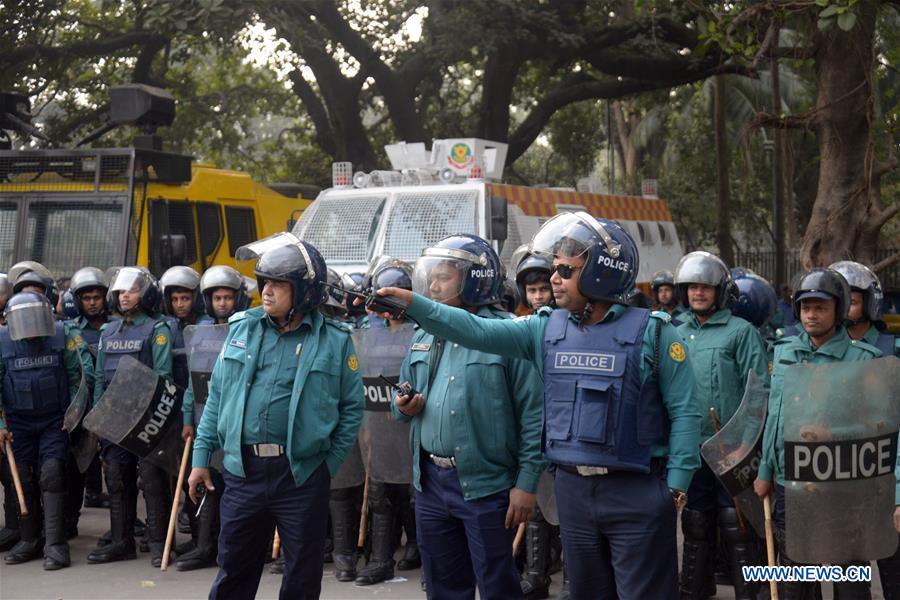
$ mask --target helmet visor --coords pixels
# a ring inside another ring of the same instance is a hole
[[[143,294],[151,286],[151,281],[148,275],[139,269],[132,267],[125,267],[118,270],[110,287],[110,292],[123,292],[121,291]]]
[[[730,272],[722,261],[717,257],[711,254],[703,252],[693,252],[683,257],[676,268],[675,279],[677,284],[703,284],[711,286],[717,286],[730,277]]]
[[[597,244],[605,244],[609,255],[615,257],[619,255],[619,246],[610,235],[597,221],[594,217],[583,211],[559,214],[547,221],[539,230],[531,242],[530,251],[536,254],[553,257],[577,257],[583,255],[593,246]]]
[[[6,322],[12,340],[17,341],[32,338],[47,337],[54,334],[55,328],[53,312],[46,298],[32,294],[28,295],[34,300],[25,300],[21,302],[13,303],[6,309]]]
[[[467,272],[472,264],[470,261],[455,257],[445,255],[443,256],[424,256],[419,258],[415,265],[412,281],[414,292],[440,303],[448,303],[459,297],[465,285]]]
[[[299,238],[289,232],[280,232],[238,248],[235,254],[235,259],[239,262],[259,260],[259,265],[263,264],[263,255],[275,249],[292,246],[297,248],[305,261],[306,272],[305,278],[311,280],[316,278],[315,268],[304,245]]]

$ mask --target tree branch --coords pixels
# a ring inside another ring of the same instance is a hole
[[[900,262],[900,253],[896,253],[891,256],[884,259],[873,265],[872,269],[874,272],[878,272],[887,269]]]
[[[9,66],[41,58],[53,59],[64,57],[85,57],[109,55],[123,49],[138,45],[144,45],[167,40],[164,35],[148,31],[130,31],[106,39],[86,40],[60,46],[42,46],[36,45],[17,48],[0,57],[0,64]]]
[[[900,212],[900,202],[896,202],[880,212],[874,220],[873,227],[877,230],[882,228],[883,226]]]
[[[292,85],[292,89],[304,105],[314,125],[316,141],[323,151],[331,156],[335,156],[337,149],[335,144],[334,133],[330,123],[326,109],[312,87],[302,76],[299,70],[294,69],[289,75]]]

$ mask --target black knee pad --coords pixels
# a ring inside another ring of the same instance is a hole
[[[50,458],[44,461],[41,467],[40,484],[42,491],[47,492],[56,492],[60,493],[65,491],[65,464],[62,460]]]
[[[732,543],[740,543],[755,540],[756,536],[749,521],[745,517],[739,518],[736,508],[724,508],[719,510],[718,515],[719,527],[726,541]]]
[[[709,535],[709,530],[712,524],[711,514],[686,508],[682,510],[681,520],[682,518],[682,531],[685,537],[696,540],[706,540]]]
[[[390,513],[392,505],[387,493],[386,485],[382,482],[374,482],[370,479],[368,501],[370,508],[373,513]]]
[[[330,499],[333,501],[348,501],[353,499],[356,495],[356,489],[352,487],[347,488],[335,489],[330,491]]]
[[[168,476],[166,472],[160,468],[146,461],[142,461],[139,468],[141,480],[143,483],[143,490],[146,495],[158,496],[162,496],[166,494],[168,489]]]
[[[114,462],[104,462],[104,473],[109,494],[119,494],[123,492],[125,488],[126,466],[120,463]]]

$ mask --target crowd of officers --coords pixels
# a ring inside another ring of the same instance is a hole
[[[7,565],[42,558],[48,571],[69,566],[67,539],[76,536],[80,506],[109,506],[110,528],[86,560],[94,564],[135,558],[141,536],[154,566],[160,565],[173,492],[172,474],[103,439],[99,460],[82,476],[72,461],[62,416],[84,375],[98,403],[124,355],[131,355],[184,390],[182,437],[194,448],[183,524],[192,539],[174,549],[178,570],[219,566],[210,598],[254,598],[276,529],[281,548],[282,598],[318,598],[324,561],[333,561],[337,580],[368,585],[393,578],[395,570],[422,568],[422,586],[430,598],[450,598],[548,598],[551,575],[563,570],[563,598],[707,598],[715,595],[717,573],[734,586],[736,599],[757,598],[759,584],[743,580],[741,566],[765,564],[763,541],[742,519],[699,448],[737,412],[751,372],[770,389],[756,493],[773,496],[775,533],[781,564],[794,564],[785,552],[784,445],[781,407],[784,370],[789,364],[868,360],[897,353],[898,341],[883,330],[881,283],[865,265],[846,261],[798,275],[789,298],[787,323],[778,316],[779,299],[769,283],[747,269],[731,269],[712,253],[697,251],[682,257],[675,271],[653,275],[651,310],[645,309],[635,285],[639,258],[635,242],[617,222],[572,212],[551,218],[515,257],[509,278],[492,245],[474,235],[453,235],[426,249],[415,265],[383,259],[367,273],[337,275],[310,244],[283,233],[249,246],[263,305],[250,309],[247,281],[232,267],[214,266],[201,276],[188,267],[173,267],[158,281],[144,268],[124,267],[111,274],[87,266],[73,275],[63,299],[47,269],[30,261],[13,267],[0,292],[7,324],[0,329],[3,422],[0,442],[11,441],[29,510],[21,514],[4,460],[4,528],[0,535]],[[351,331],[416,323],[391,409],[394,418],[409,425],[410,485],[369,481],[366,497],[371,531],[365,567],[358,568],[357,537],[363,494],[360,486],[335,487],[333,483],[354,449],[363,414],[363,383]],[[227,324],[230,330],[209,382],[208,398],[197,408],[183,350],[186,325]],[[885,598],[900,598],[900,555],[878,561]],[[399,313],[367,313],[359,294],[395,298],[406,308]],[[540,480],[551,475],[559,526],[547,521],[548,497],[537,498]],[[815,598],[816,583],[781,583],[781,598]],[[870,597],[867,583],[834,585],[840,599]],[[679,509],[684,540],[679,574],[675,528]],[[139,486],[146,500],[146,524],[136,519]],[[30,329],[37,305],[52,325]],[[518,530],[524,530],[523,552],[510,551]],[[398,565],[393,557],[404,532],[407,542]],[[107,486],[103,495],[97,475],[101,465]],[[210,467],[217,452],[224,468]]]

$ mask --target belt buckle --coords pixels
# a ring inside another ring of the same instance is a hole
[[[453,457],[445,457],[439,456],[432,454],[428,454],[434,464],[442,468],[446,469],[455,467],[455,461]]]
[[[605,475],[609,472],[607,467],[594,466],[578,465],[576,469],[579,475],[584,476],[592,476]]]
[[[283,454],[281,446],[277,444],[257,444],[255,447],[257,456],[263,458],[277,457]]]

